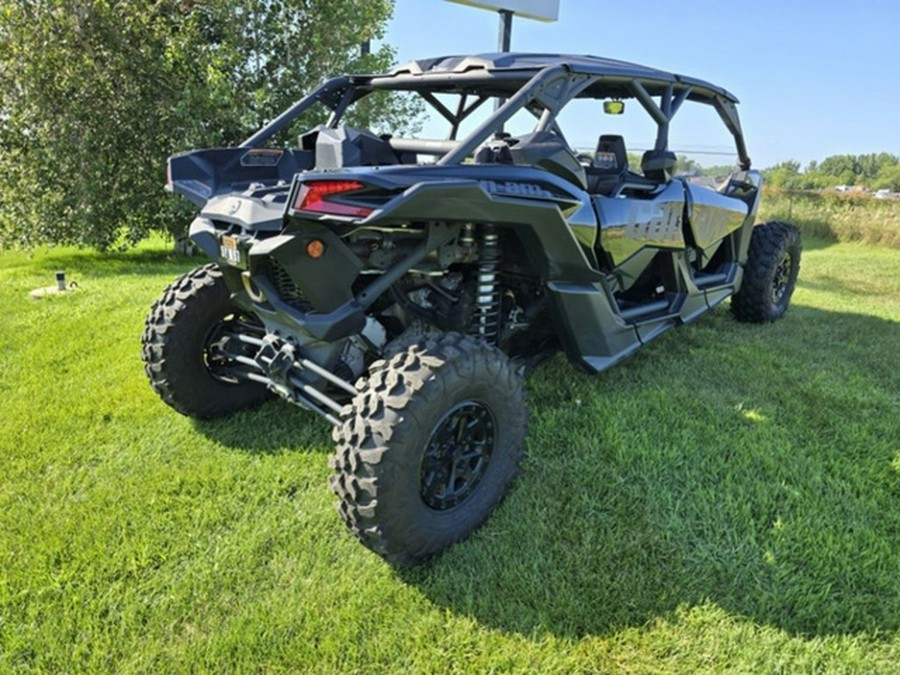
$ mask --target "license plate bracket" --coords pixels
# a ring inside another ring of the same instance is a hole
[[[220,256],[230,264],[236,266],[243,267],[243,258],[240,243],[237,237],[229,235],[223,235],[220,239]]]

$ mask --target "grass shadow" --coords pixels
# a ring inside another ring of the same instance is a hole
[[[31,266],[36,269],[45,268],[48,272],[58,269],[65,270],[70,277],[80,274],[89,277],[99,278],[124,275],[149,275],[170,274],[176,276],[196,266],[206,264],[207,259],[198,257],[191,257],[169,251],[144,249],[136,251],[99,253],[91,252],[80,252],[51,256]]]
[[[868,634],[890,638],[900,627],[900,556],[895,541],[900,528],[900,454],[897,450],[900,375],[890,361],[900,350],[900,325],[875,318],[794,306],[785,321],[767,326],[737,326],[721,309],[674,336],[665,336],[622,365],[595,378],[575,373],[559,356],[531,379],[532,422],[524,471],[504,505],[473,538],[420,568],[397,572],[437,604],[502,631],[578,639],[588,635],[605,635],[672,616],[681,608],[713,603],[735,616],[801,636]]]
[[[840,242],[834,237],[827,237],[812,235],[803,232],[801,227],[803,248],[805,252],[823,250],[838,244]]]
[[[45,273],[51,282],[57,269],[65,271],[69,280],[77,280],[82,277],[89,278],[100,278],[124,275],[152,275],[167,274],[176,275],[207,262],[205,258],[174,253],[171,249],[145,247],[124,251],[99,252],[88,249],[58,248],[42,248],[30,253],[22,252],[12,252],[3,254],[3,267],[13,272],[17,269],[26,270],[30,273]]]
[[[203,436],[233,450],[257,454],[278,454],[297,451],[330,452],[332,448],[330,437],[331,425],[313,413],[278,399],[273,399],[256,408],[242,411],[224,418],[206,421],[194,420],[193,425]]]

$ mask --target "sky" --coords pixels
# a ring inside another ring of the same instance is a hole
[[[755,168],[765,168],[792,158],[803,165],[835,154],[900,153],[900,0],[754,0],[746,3],[729,0],[616,0],[560,0],[559,20],[552,24],[518,17],[513,20],[511,51],[587,54],[619,59],[706,80],[733,92],[741,102],[739,109],[750,156]],[[498,14],[444,0],[398,0],[384,40],[396,50],[398,62],[449,54],[474,54],[498,50]],[[720,153],[730,147],[717,121],[691,118],[679,142],[703,154],[690,155],[706,165],[724,163]],[[583,145],[596,138],[591,120],[582,120],[584,130],[570,143]],[[623,132],[630,151],[653,142],[645,132],[633,140]],[[680,120],[676,115],[672,134]]]

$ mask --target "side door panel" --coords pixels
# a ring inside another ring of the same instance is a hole
[[[749,212],[749,205],[742,200],[723,195],[712,189],[698,185],[686,184],[688,208],[687,215],[690,243],[700,249],[704,263],[710,260],[726,236],[741,227]]]
[[[612,268],[618,268],[630,259],[641,254],[647,249],[683,249],[685,245],[683,222],[685,202],[685,190],[683,182],[675,180],[656,193],[645,196],[611,197],[596,195],[591,198],[600,223],[600,246]]]

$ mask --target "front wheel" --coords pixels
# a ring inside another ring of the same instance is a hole
[[[339,499],[337,507],[348,527],[362,543],[389,561],[403,565],[413,565],[464,538],[485,521],[502,498],[516,474],[523,451],[527,417],[523,376],[505,355],[496,348],[458,333],[426,337],[386,360],[374,363],[365,386],[352,400],[344,423],[333,431],[337,449],[331,463],[334,473],[330,484]]]
[[[774,321],[781,318],[787,310],[798,278],[802,246],[800,232],[793,224],[774,221],[754,227],[740,291],[732,298],[731,309],[734,316],[741,321],[761,323]]]

